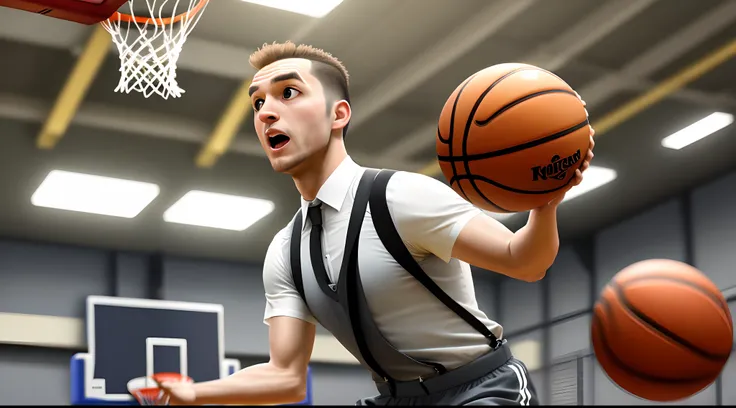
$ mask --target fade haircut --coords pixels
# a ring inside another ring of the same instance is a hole
[[[310,73],[318,79],[323,87],[327,104],[328,115],[332,103],[338,100],[345,100],[350,104],[349,91],[349,74],[343,63],[335,57],[322,49],[303,44],[297,45],[290,41],[281,43],[263,44],[263,46],[250,55],[249,62],[257,71],[277,61],[292,58],[306,59],[312,61]],[[348,125],[343,128],[343,138],[347,135]]]

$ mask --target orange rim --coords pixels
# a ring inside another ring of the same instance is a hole
[[[169,25],[177,23],[187,16],[194,16],[201,11],[202,8],[207,4],[209,0],[199,0],[198,4],[188,11],[172,17],[166,18],[151,18],[135,16],[135,17],[129,14],[121,13],[117,11],[111,16],[109,20],[118,20],[130,23],[134,23],[147,24],[152,23],[158,25]]]

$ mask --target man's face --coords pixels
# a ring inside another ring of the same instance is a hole
[[[285,59],[273,63],[259,70],[253,78],[250,89],[252,105],[254,109],[254,126],[260,141],[274,170],[278,172],[293,174],[297,168],[315,153],[324,149],[328,144],[331,132],[332,115],[326,110],[326,102],[322,86],[318,79],[310,73],[311,61],[304,59]]]

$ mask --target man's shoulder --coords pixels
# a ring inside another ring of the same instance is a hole
[[[293,216],[287,224],[280,229],[273,237],[269,246],[266,257],[267,262],[276,260],[276,258],[285,258],[288,254],[289,247],[293,225],[295,220]]]
[[[274,236],[272,240],[272,245],[277,244],[283,244],[289,241],[291,236],[292,231],[295,220],[294,215]]]
[[[391,204],[402,202],[411,202],[431,200],[439,195],[446,194],[456,195],[452,189],[444,183],[432,177],[419,173],[408,171],[396,171],[387,184],[387,201]]]

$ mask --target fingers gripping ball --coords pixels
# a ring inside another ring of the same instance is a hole
[[[685,398],[697,393],[715,381],[731,354],[733,339],[732,319],[727,303],[720,291],[704,274],[687,264],[671,260],[654,259],[635,263],[619,272],[603,290],[594,308],[591,330],[593,348],[597,359],[607,376],[622,389],[641,398],[656,401],[673,401]]]
[[[549,71],[530,65],[509,63],[491,66],[472,75],[459,85],[450,96],[441,111],[436,140],[436,149],[441,170],[454,190],[478,207],[492,212],[520,212],[543,206],[561,194],[585,159],[590,142],[590,134],[586,109],[575,91],[564,81]]]

